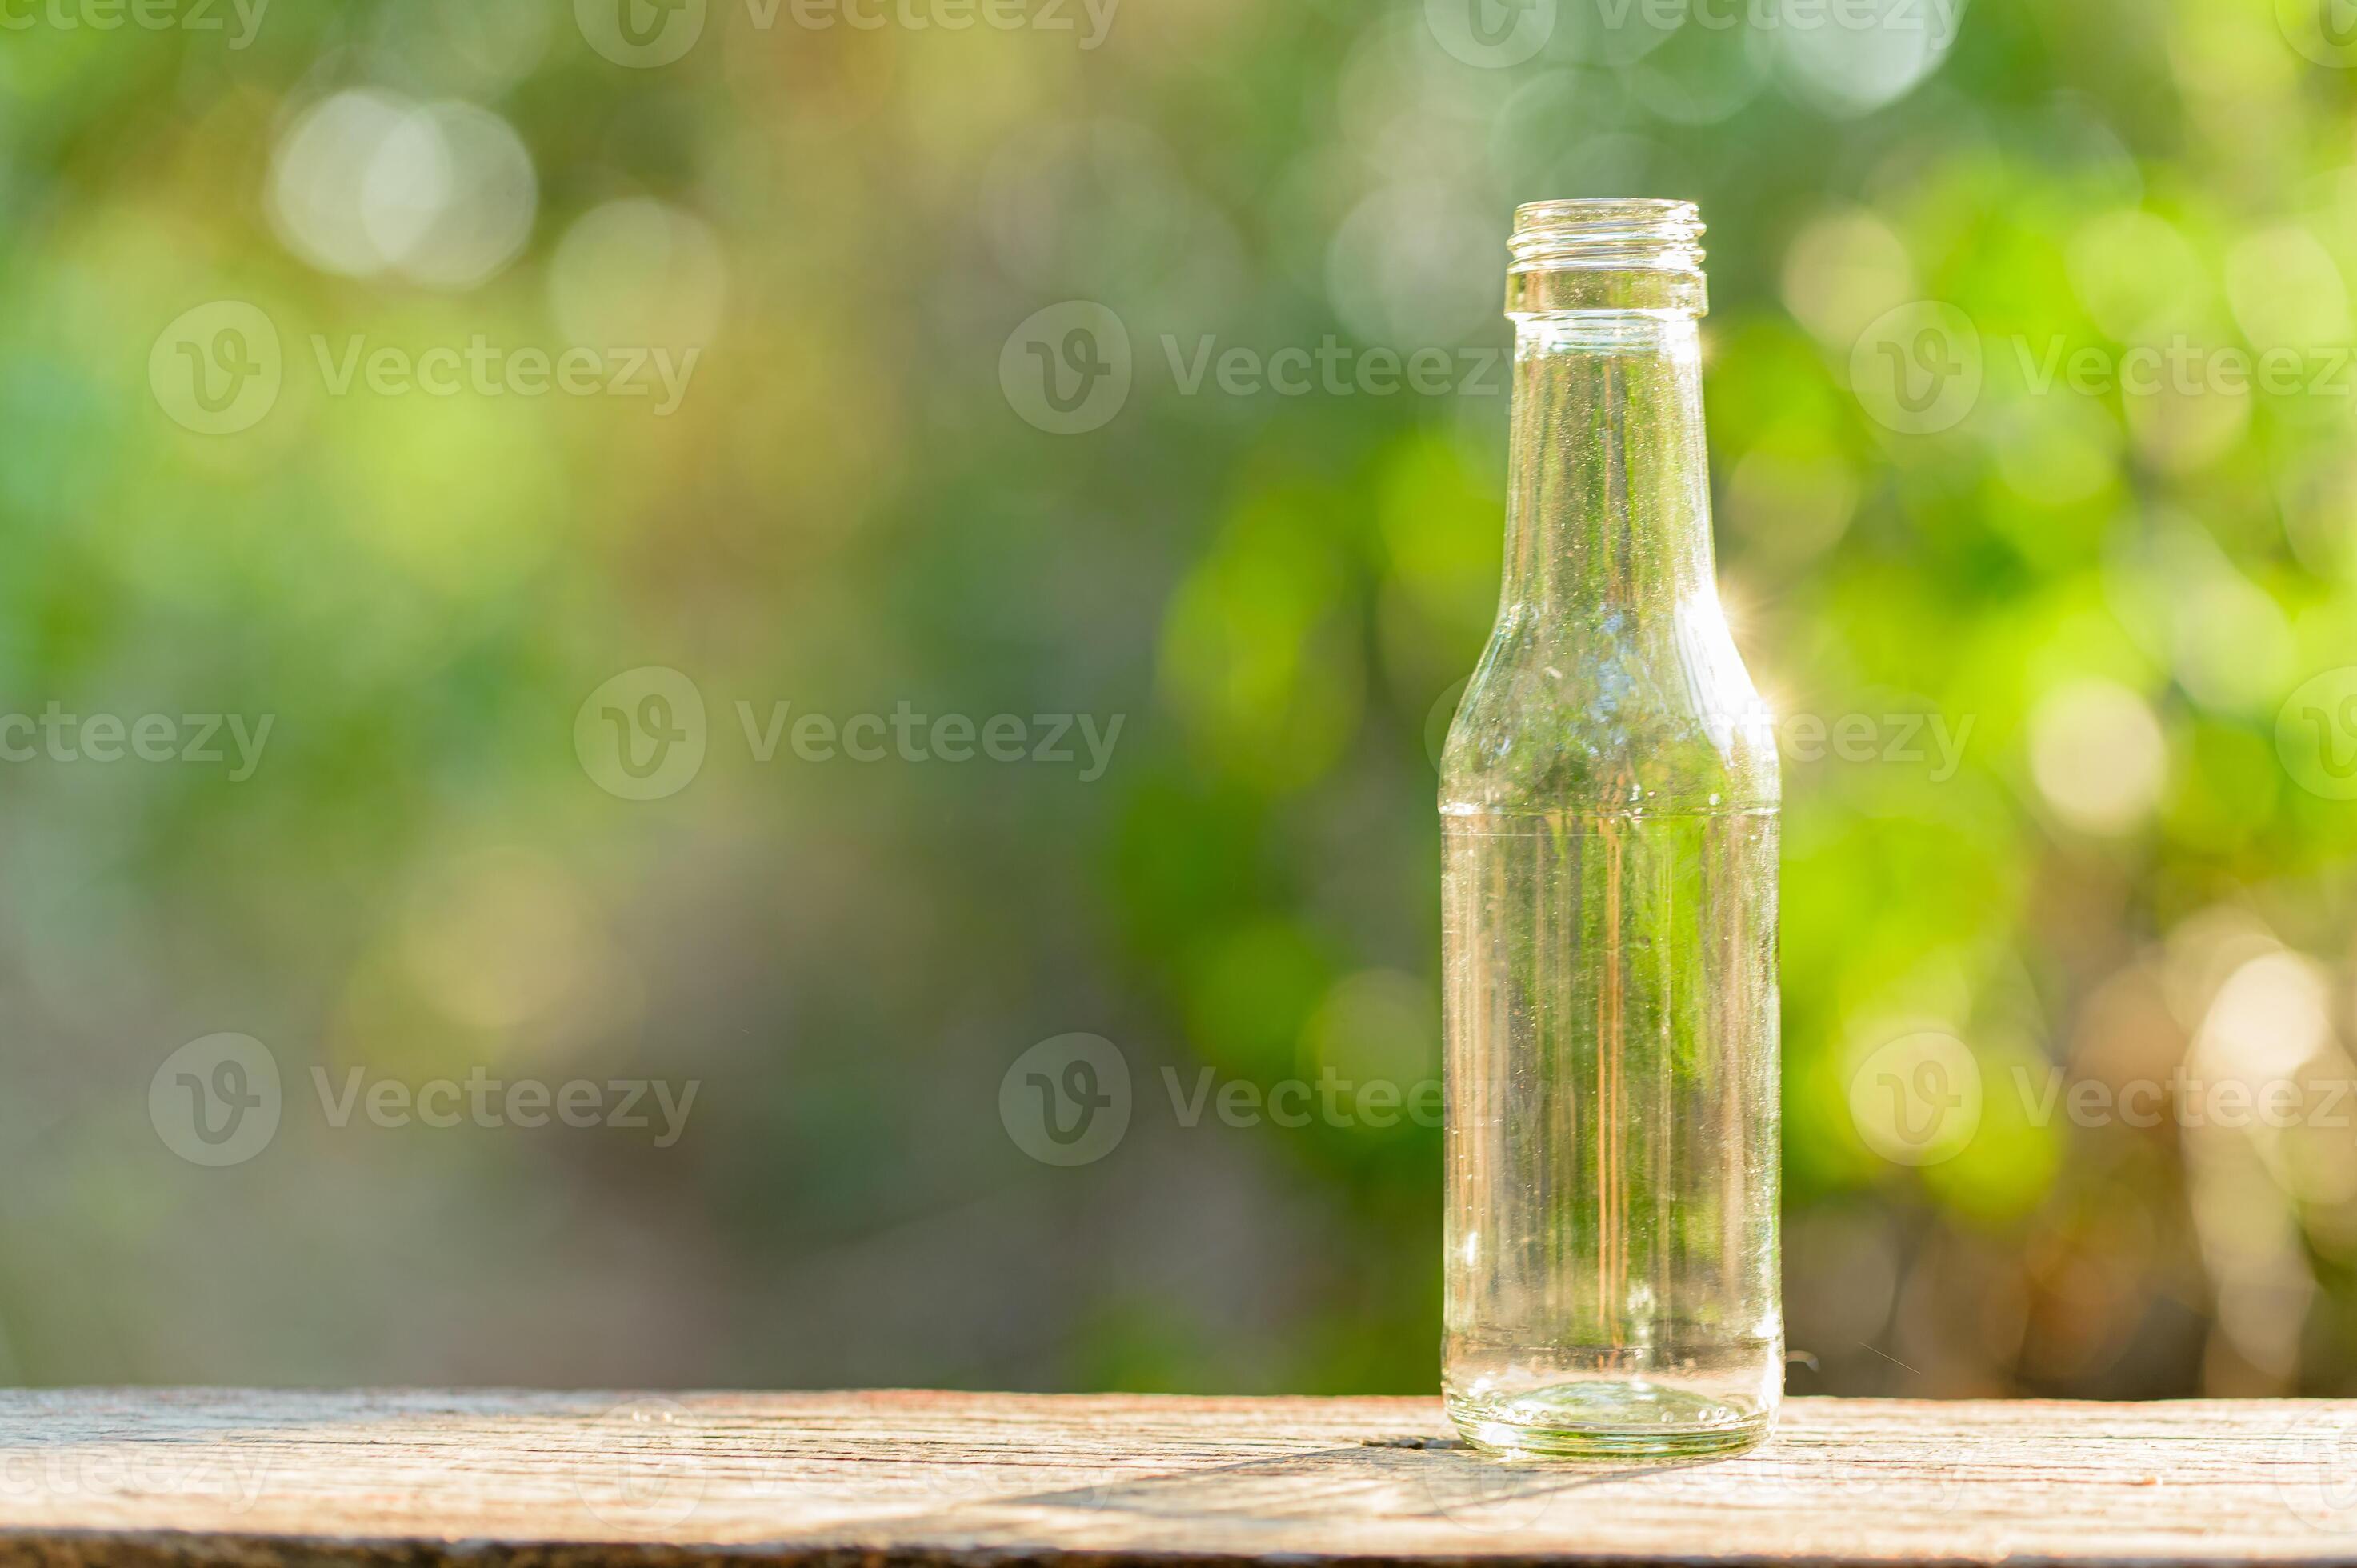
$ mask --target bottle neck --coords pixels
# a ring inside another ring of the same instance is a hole
[[[1561,618],[1663,608],[1714,591],[1697,326],[1691,314],[1612,312],[1523,316],[1518,319],[1512,418],[1505,602]]]

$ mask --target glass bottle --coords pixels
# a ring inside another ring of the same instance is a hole
[[[1495,628],[1451,726],[1442,766],[1447,1120],[1445,1393],[1453,1421],[1470,1442],[1508,1454],[1581,1456],[1703,1454],[1749,1446],[1772,1425],[1783,1371],[1779,1262],[1778,768],[1771,724],[1736,650],[1714,580],[1696,321],[1706,308],[1697,209],[1684,201],[1548,201],[1518,209],[1506,298],[1516,329],[1505,570]]]

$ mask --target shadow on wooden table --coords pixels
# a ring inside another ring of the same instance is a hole
[[[1728,1458],[1636,1463],[1504,1461],[1455,1440],[1413,1438],[1383,1440],[1092,1486],[1012,1495],[964,1503],[952,1516],[898,1520],[898,1528],[920,1535],[932,1522],[963,1534],[992,1517],[1037,1519],[1037,1510],[1086,1512],[1096,1529],[1118,1529],[1125,1517],[1144,1530],[1182,1520],[1192,1529],[1229,1527],[1241,1535],[1276,1524],[1311,1523],[1348,1517],[1366,1523],[1444,1521],[1478,1535],[1526,1531],[1545,1523],[1566,1498],[1584,1487],[1609,1482],[1659,1478],[1728,1462]]]

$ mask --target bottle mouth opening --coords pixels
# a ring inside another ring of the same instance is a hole
[[[1699,244],[1706,229],[1695,203],[1682,199],[1553,199],[1518,206],[1510,246],[1515,271],[1545,268],[1643,268],[1700,271],[1705,253]]]
[[[1554,199],[1518,206],[1510,247],[1508,314],[1519,316],[1591,310],[1642,310],[1700,314],[1705,307],[1702,237],[1706,230],[1696,205],[1690,201],[1658,199]]]

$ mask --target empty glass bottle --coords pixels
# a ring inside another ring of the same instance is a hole
[[[1445,1388],[1451,1417],[1470,1441],[1504,1453],[1574,1455],[1688,1455],[1744,1447],[1766,1435],[1781,1393],[1783,1359],[1778,1256],[1779,1086],[1776,945],[1779,781],[1771,725],[1735,648],[1714,582],[1696,323],[1706,305],[1696,209],[1672,201],[1556,201],[1518,210],[1506,306],[1517,324],[1504,581],[1496,627],[1449,731],[1442,771],[1448,1123]]]

